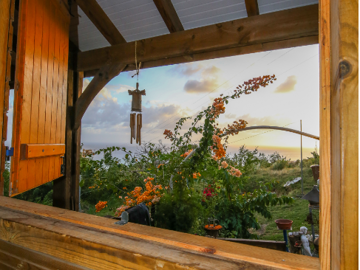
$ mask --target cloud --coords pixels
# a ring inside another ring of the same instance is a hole
[[[173,74],[175,74],[180,77],[188,77],[193,75],[197,73],[202,69],[202,65],[193,63],[187,63],[189,64],[184,64],[176,65],[170,69],[168,70]]]
[[[126,91],[130,90],[134,90],[136,88],[132,86],[119,84],[120,85],[107,85],[106,87],[107,89],[116,93],[128,92]]]
[[[219,74],[221,70],[215,66],[211,66],[211,67],[205,69],[202,73],[202,75],[206,77],[209,76],[217,76]]]
[[[185,83],[184,88],[185,92],[190,93],[205,93],[212,92],[216,91],[219,85],[218,81],[219,77],[219,74],[221,70],[215,66],[212,66],[205,69],[201,72],[201,78],[199,79],[190,79]]]
[[[293,91],[295,88],[296,83],[297,85],[297,81],[296,76],[292,75],[287,78],[285,82],[278,86],[274,92],[277,93],[285,93]]]
[[[184,88],[185,91],[189,93],[202,93],[211,92],[215,90],[218,85],[217,80],[213,79],[208,79],[203,80],[189,80],[185,83]]]

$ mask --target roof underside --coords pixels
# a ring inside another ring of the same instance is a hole
[[[156,6],[152,0],[96,0],[127,42],[149,38],[170,33]],[[172,3],[179,18],[185,30],[191,29],[223,22],[244,18],[248,16],[245,4],[245,0],[172,0]],[[78,12],[80,16],[78,29],[79,37],[79,47],[81,51],[85,51],[110,46],[110,44],[93,24],[79,7]],[[318,0],[258,0],[259,15],[318,3]]]

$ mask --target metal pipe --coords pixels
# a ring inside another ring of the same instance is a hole
[[[286,251],[289,252],[288,245],[288,243],[287,230],[283,230],[283,234],[286,247]]]
[[[288,128],[281,127],[275,126],[250,126],[252,127],[247,127],[242,129],[236,130],[236,132],[240,132],[249,130],[258,129],[272,129],[286,131],[301,135],[315,139],[319,140],[320,138],[317,136],[311,134],[296,130]],[[220,137],[223,137],[229,134],[227,133],[223,133],[225,134],[221,134]]]

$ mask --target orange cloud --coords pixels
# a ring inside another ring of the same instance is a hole
[[[279,85],[274,92],[277,93],[287,93],[293,91],[295,88],[296,83],[297,85],[297,81],[296,76],[292,75],[287,78],[286,81]]]

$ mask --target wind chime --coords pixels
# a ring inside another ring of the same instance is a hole
[[[133,139],[136,139],[136,143],[140,145],[141,145],[141,139],[142,117],[142,95],[146,95],[145,90],[139,90],[139,81],[138,83],[139,71],[141,66],[141,62],[140,62],[138,67],[137,60],[137,53],[136,51],[137,43],[135,40],[135,61],[136,73],[131,77],[137,76],[136,89],[134,90],[128,90],[129,95],[132,95],[132,103],[130,116],[130,120],[131,136],[130,142],[132,145]],[[140,112],[137,115],[136,112]],[[136,131],[136,136],[135,133],[135,129]]]

